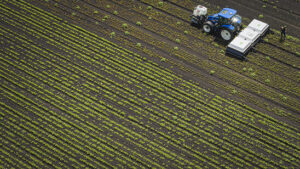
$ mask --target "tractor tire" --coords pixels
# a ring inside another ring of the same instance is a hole
[[[198,24],[201,25],[203,25],[204,21],[205,23],[206,17],[207,16],[202,15],[200,16],[199,17]]]
[[[206,33],[211,34],[212,33],[214,28],[214,24],[212,22],[208,21],[204,23],[203,26],[203,31]]]
[[[232,31],[231,30],[226,28],[222,28],[220,31],[220,35],[221,37],[224,41],[228,41],[232,40],[233,36],[234,36]]]

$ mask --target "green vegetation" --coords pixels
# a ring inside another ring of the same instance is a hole
[[[141,47],[141,43],[137,43],[136,45],[137,47]]]
[[[163,66],[175,61],[171,57],[167,59],[154,50],[149,50],[148,44],[186,62],[202,69],[206,76],[196,76],[205,84],[212,84],[211,78],[222,78],[226,81],[226,86],[235,85],[229,89],[216,86],[227,90],[230,97],[239,96],[252,97],[257,90],[266,97],[283,104],[288,108],[298,108],[291,96],[285,92],[296,88],[283,84],[278,87],[278,81],[292,79],[293,72],[284,73],[287,68],[280,64],[275,65],[273,59],[267,62],[264,55],[249,56],[250,60],[264,60],[257,65],[250,62],[238,62],[217,53],[225,48],[220,44],[217,49],[210,43],[212,39],[186,26],[185,22],[179,25],[164,16],[154,9],[146,12],[145,17],[136,18],[116,8],[112,9],[106,8],[110,1],[97,1],[98,8],[112,14],[114,10],[120,11],[120,15],[109,18],[113,21],[95,25],[94,20],[86,26],[96,27],[97,35],[36,7],[23,0],[11,1],[7,0],[0,4],[1,17],[5,18],[0,26],[1,44],[5,44],[0,50],[0,74],[1,80],[0,89],[3,95],[0,104],[0,120],[4,122],[1,134],[1,165],[5,164],[4,168],[176,168],[180,166],[189,166],[197,168],[295,168],[299,165],[298,129],[282,121],[277,115],[254,109],[240,102],[214,94],[195,82],[188,81]],[[180,37],[180,45],[185,46],[181,50],[169,44],[157,40],[144,32],[134,24],[126,27],[126,31],[138,41],[122,35],[116,37],[116,32],[124,32],[124,19],[115,19],[121,17],[135,24],[138,20],[145,23],[143,29],[151,29],[171,41],[176,42],[176,37]],[[82,8],[80,12],[97,19],[105,18],[105,14],[93,15],[94,7],[87,6],[83,1],[77,1]],[[125,45],[136,49],[146,53],[142,56],[102,37],[98,34],[110,36],[115,41],[122,41]],[[184,48],[193,48],[201,51],[203,55],[190,55]],[[280,110],[274,112],[283,117],[291,116],[288,111]],[[154,6],[160,4],[158,0],[143,0],[143,2]],[[124,3],[126,7],[130,7],[130,1],[115,0],[115,4]],[[78,23],[87,23],[81,17],[70,17]],[[162,21],[166,25],[172,26],[173,30],[165,29],[158,23]],[[280,55],[274,48],[270,56],[278,59]],[[184,12],[169,12],[183,18]],[[170,10],[169,3],[164,3],[164,10]],[[112,29],[103,29],[102,24],[108,24]],[[155,56],[160,59],[155,62],[148,56]],[[66,1],[56,1],[66,6],[70,3]],[[48,10],[61,10],[48,5]],[[187,35],[175,36],[178,34],[183,35],[185,30],[191,32]],[[284,76],[273,76],[276,71]],[[187,0],[175,3],[185,3],[192,2]],[[151,15],[156,21],[147,20]],[[248,96],[245,90],[254,93]],[[259,84],[269,80],[265,86]],[[73,16],[70,11],[65,17]],[[195,37],[204,41],[194,41]],[[273,88],[277,89],[281,92],[274,92]],[[269,42],[274,43],[271,36]],[[159,20],[160,16],[166,20]]]
[[[263,14],[259,14],[258,18],[260,19],[264,18]]]
[[[141,26],[142,24],[139,20],[138,22],[137,20],[136,25]]]

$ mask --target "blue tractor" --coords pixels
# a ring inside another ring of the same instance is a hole
[[[199,5],[194,9],[191,21],[193,25],[201,26],[202,24],[203,31],[210,34],[216,34],[220,35],[223,40],[228,41],[232,40],[235,35],[241,30],[242,22],[242,17],[238,15],[236,10],[229,8],[223,8],[222,11],[216,14],[210,15],[207,16],[207,8],[203,6]]]

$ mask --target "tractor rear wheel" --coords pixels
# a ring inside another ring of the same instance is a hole
[[[220,30],[220,34],[222,39],[226,41],[230,41],[233,37],[233,32],[230,30],[226,28],[224,28]]]
[[[213,28],[214,26],[212,22],[209,21],[203,24],[203,31],[207,33],[212,33],[213,32]]]

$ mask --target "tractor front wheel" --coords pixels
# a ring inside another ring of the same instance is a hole
[[[226,41],[230,41],[233,37],[233,32],[231,30],[224,28],[222,30],[221,28],[220,34],[222,39]]]
[[[213,26],[214,26],[212,22],[209,21],[203,24],[203,31],[207,33],[208,33],[208,34],[213,32]]]

